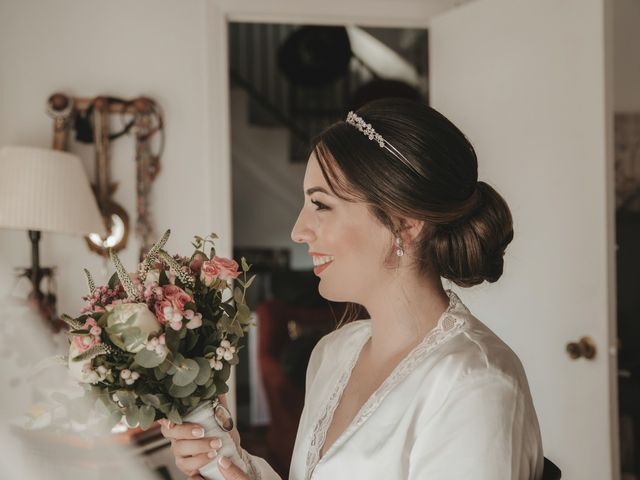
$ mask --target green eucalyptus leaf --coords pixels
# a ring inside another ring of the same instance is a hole
[[[249,270],[250,268],[250,266],[247,262],[245,258],[246,257],[241,257],[241,262],[242,270],[245,272]]]
[[[255,274],[251,276],[244,285],[245,290],[246,289],[250,287],[250,286],[253,282],[256,276]]]
[[[248,306],[244,303],[240,303],[237,307],[237,315],[236,320],[243,322],[249,319],[251,315],[251,312]]]
[[[242,303],[243,301],[243,294],[242,290],[238,287],[235,287],[233,293],[233,297],[234,301],[238,303]]]
[[[213,397],[213,396],[217,394],[217,389],[216,385],[212,377],[212,379],[210,379],[211,383],[210,385],[206,385],[206,387],[202,396],[203,399],[209,399]]]
[[[185,386],[172,385],[169,389],[169,394],[176,398],[185,398],[192,394],[196,390],[197,386],[195,383],[191,383]]]
[[[132,405],[125,410],[125,416],[127,424],[131,427],[136,427],[139,423],[139,413],[140,415],[139,409],[136,405]]]
[[[231,371],[231,365],[225,361],[226,362],[222,362],[223,364],[223,368],[218,373],[220,379],[226,382],[229,379]]]
[[[200,368],[197,362],[192,359],[184,359],[183,361],[177,364],[178,368],[173,376],[172,380],[174,385],[181,387],[185,386],[189,384],[194,381],[198,374]]]
[[[159,367],[165,361],[167,354],[166,352],[159,356],[155,351],[148,350],[144,348],[135,354],[134,360],[137,364],[145,368],[152,368]]]
[[[160,399],[157,395],[153,394],[143,394],[141,395],[140,396],[141,400],[147,405],[149,405],[156,408],[159,408],[161,403]]]
[[[139,408],[139,422],[141,430],[147,430],[152,424],[155,419],[155,414],[156,410],[153,406],[145,405]]]
[[[135,405],[136,398],[133,392],[126,390],[119,390],[115,392],[119,402],[123,404],[124,408],[128,409]]]
[[[154,371],[154,375],[157,380],[161,380],[167,376],[167,373],[163,371],[160,367],[156,367],[153,371]]]
[[[165,332],[165,344],[168,349],[175,354],[179,351],[180,337],[180,333],[172,328],[167,328]]]
[[[197,385],[204,385],[208,381],[212,374],[212,370],[208,360],[202,357],[196,357],[195,360],[199,366],[199,370],[198,374],[194,380]]]

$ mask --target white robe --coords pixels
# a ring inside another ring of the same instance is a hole
[[[334,411],[361,350],[371,334],[371,319],[360,320],[347,324],[323,337],[314,348],[307,368],[305,400],[294,448],[289,480],[357,480],[361,479],[418,480],[540,480],[543,467],[543,452],[540,431],[525,372],[516,354],[485,325],[473,316],[452,290],[446,290],[451,304],[440,318],[437,325],[401,362],[366,402],[351,423],[318,462],[318,457]],[[243,451],[243,458],[249,461],[252,479],[281,480],[265,460]]]

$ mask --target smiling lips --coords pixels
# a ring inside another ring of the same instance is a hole
[[[311,256],[312,255],[314,267],[313,271],[317,275],[328,267],[330,263],[334,260],[333,256],[325,254],[320,254],[315,252],[311,253],[310,251]]]

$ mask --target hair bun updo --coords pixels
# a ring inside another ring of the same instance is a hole
[[[513,240],[513,227],[511,213],[503,197],[487,183],[479,181],[476,187],[474,204],[470,205],[457,220],[448,223],[436,225],[429,243],[431,251],[432,267],[439,270],[441,276],[463,287],[470,287],[481,283],[485,280],[492,283],[498,280],[503,272],[503,258],[507,245]]]

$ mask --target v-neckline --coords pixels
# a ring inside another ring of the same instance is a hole
[[[404,357],[400,361],[392,371],[364,403],[349,424],[334,441],[321,458],[320,453],[326,439],[326,434],[333,420],[334,413],[359,358],[365,346],[372,334],[371,325],[367,325],[365,332],[337,382],[336,386],[325,403],[326,407],[318,418],[315,424],[307,457],[307,467],[305,480],[310,480],[317,465],[326,459],[339,445],[345,441],[347,436],[367,419],[389,392],[392,386],[404,378],[411,370],[413,360],[420,357],[419,353],[426,353],[441,342],[429,340],[435,339],[439,333],[450,333],[466,323],[461,317],[450,314],[460,306],[467,311],[459,298],[451,289],[445,290],[450,300],[448,307],[440,316],[434,328],[428,332],[418,344]],[[445,327],[444,323],[447,318],[453,319],[453,323]],[[448,338],[449,334],[443,337]]]

